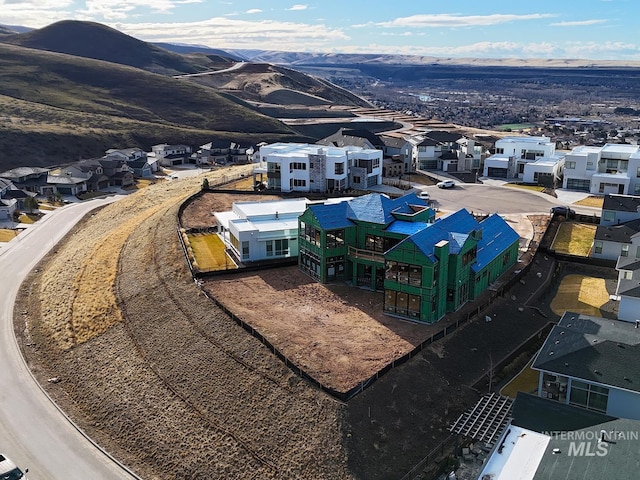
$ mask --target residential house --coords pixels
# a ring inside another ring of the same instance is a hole
[[[276,143],[260,147],[256,156],[260,162],[254,169],[254,179],[260,176],[261,180],[266,176],[267,188],[288,192],[336,192],[351,189],[366,190],[382,183],[382,151],[375,149],[365,149],[358,147],[332,147],[306,144],[286,143]]]
[[[179,144],[174,145],[164,144],[160,144],[152,146],[152,151],[160,166],[170,167],[184,164],[189,162],[190,156],[192,150],[190,146]]]
[[[522,178],[523,183],[532,184],[548,187],[554,187],[561,184],[565,159],[565,155],[560,153],[556,153],[550,157],[540,157],[535,161],[525,163]]]
[[[511,179],[523,179],[526,164],[537,161],[540,157],[552,158],[555,153],[555,143],[551,141],[549,137],[512,136],[502,138],[496,141],[494,154],[485,159],[484,165],[483,176],[488,177]]]
[[[620,194],[640,195],[640,146],[625,144],[606,144],[602,147],[584,146],[575,147],[565,158],[563,188],[588,192],[601,195],[613,193]]]
[[[243,263],[292,258],[296,258],[298,254],[298,217],[304,212],[309,201],[305,198],[284,200],[264,201],[234,202],[231,211],[223,212],[214,212],[214,216],[218,232],[238,262]]]
[[[9,220],[13,218],[13,215],[17,208],[17,199],[11,197],[8,193],[11,190],[15,189],[13,183],[9,180],[0,177],[0,220]]]
[[[538,396],[571,405],[617,417],[640,420],[640,364],[637,360],[640,353],[640,330],[635,322],[626,322],[570,312],[565,312],[560,320],[552,329],[534,360],[532,368],[539,371]]]
[[[40,195],[47,196],[53,195],[53,188],[47,184],[47,178],[49,169],[38,167],[19,167],[0,173],[0,177],[11,181],[17,189],[33,192]]]
[[[72,165],[71,166],[55,168],[48,172],[47,182],[54,190],[62,195],[77,195],[84,192],[89,191],[88,180],[94,176],[94,172],[88,172]],[[104,181],[101,168],[100,173],[95,175],[99,175],[100,181]],[[105,178],[108,186],[108,179]]]
[[[133,178],[147,178],[153,176],[153,168],[147,159],[147,152],[138,148],[127,148],[125,149],[110,149],[106,151],[105,158],[116,158],[125,161],[130,170],[133,174]]]
[[[618,273],[618,278],[616,292],[616,297],[619,301],[618,312],[618,320],[633,322],[640,322],[640,233],[635,236],[634,256],[619,256],[616,266]]]
[[[432,130],[420,134],[416,136],[417,144],[417,160],[418,168],[426,170],[431,170],[436,169],[451,172],[464,170],[464,168],[458,168],[458,163],[461,145],[458,143],[463,137],[460,133],[447,131]]]
[[[608,194],[604,198],[600,222],[596,230],[591,257],[616,261],[619,256],[628,257],[634,257],[638,255],[637,247],[640,242],[640,196]]]
[[[640,449],[640,421],[612,416],[548,400],[524,393],[518,393],[512,408],[512,418],[495,444],[490,456],[484,463],[477,480],[507,480],[592,479],[626,480],[637,476],[638,466],[637,453]]]
[[[215,140],[201,146],[196,153],[196,163],[200,165],[222,165],[233,164],[237,165],[250,163],[254,152],[253,147],[242,146],[236,143],[225,140]]]
[[[344,202],[327,205],[311,205],[300,218],[299,268],[318,281],[324,283],[336,280],[347,280],[355,286],[384,291],[384,310],[387,314],[432,324],[448,312],[457,310],[468,301],[474,299],[517,262],[519,238],[516,232],[498,215],[493,215],[480,222],[464,209],[436,221],[433,210],[413,193],[395,199],[390,199],[380,194],[370,194]]]
[[[362,149],[375,149],[384,151],[385,147],[384,141],[376,134],[368,130],[362,129],[357,129],[341,128],[335,133],[316,142],[319,145],[335,147],[359,147]]]
[[[389,169],[393,168],[394,174],[383,173],[384,176],[398,176],[415,171],[417,156],[417,143],[411,139],[404,136],[381,135],[380,138],[384,144],[384,153],[385,157],[384,161],[385,165],[390,164],[400,164],[400,169],[398,166],[388,167]]]

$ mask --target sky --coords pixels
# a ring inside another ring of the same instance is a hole
[[[637,25],[640,14],[640,0],[553,0],[522,1],[510,0],[315,0],[304,3],[293,3],[300,0],[88,0],[84,1],[64,0],[0,0],[0,24],[40,28],[60,20],[87,20],[105,24],[144,41],[194,44],[223,49],[250,49],[329,53],[401,54],[439,57],[514,58],[559,58],[640,61],[640,36]]]

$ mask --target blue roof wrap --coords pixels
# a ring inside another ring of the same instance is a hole
[[[449,236],[450,246],[449,251],[453,254],[459,254],[464,246],[464,244],[469,237],[468,234],[455,233],[451,232]]]
[[[434,255],[434,246],[439,242],[443,240],[451,241],[450,232],[460,232],[468,235],[472,231],[479,228],[479,224],[471,214],[464,208],[452,214],[437,221],[432,224],[427,224],[427,227],[401,242],[395,248],[397,248],[406,241],[410,241],[426,256],[433,262],[438,261]],[[455,248],[450,245],[450,249]]]
[[[506,250],[511,245],[520,239],[518,233],[511,228],[504,219],[497,214],[493,214],[481,222],[482,234],[482,238],[478,245],[477,256],[477,260],[471,267],[474,272],[478,272]]]
[[[422,222],[413,222],[398,220],[394,221],[385,231],[388,232],[401,234],[409,236],[414,234],[423,229],[428,228],[429,224]]]
[[[381,194],[373,193],[352,199],[348,202],[347,217],[351,220],[387,225],[393,222],[394,218],[391,212],[406,213],[415,213],[410,207],[410,205],[418,205],[427,206],[426,202],[418,197],[414,192],[395,199],[391,199]]]
[[[355,225],[346,216],[348,201],[325,205],[323,204],[309,206],[309,208],[317,220],[320,227],[324,230],[328,230],[351,227]]]

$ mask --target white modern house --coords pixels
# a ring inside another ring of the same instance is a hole
[[[613,193],[620,194],[640,195],[640,146],[625,144],[606,144],[602,147],[586,146],[575,147],[565,158],[563,189],[578,190],[601,195]]]
[[[526,165],[535,161],[541,158],[554,158],[555,150],[555,143],[551,141],[549,137],[513,136],[500,139],[495,142],[495,153],[484,160],[483,176],[489,177],[511,179],[523,179]]]
[[[263,180],[266,176],[267,188],[287,192],[339,192],[350,188],[364,190],[382,184],[383,151],[375,149],[367,149],[353,146],[337,147],[307,144],[287,143],[275,143],[262,146],[254,155],[254,162],[258,162],[254,169],[254,179]]]
[[[608,319],[570,312],[565,312],[558,324],[553,327],[533,363],[532,368],[539,371],[538,396],[552,400],[617,417],[640,420],[640,364],[637,360],[640,353],[640,330],[634,322],[630,322]]]
[[[306,198],[285,200],[234,202],[231,211],[213,213],[218,232],[227,246],[242,263],[298,257],[298,218],[305,210],[309,202]]]
[[[521,180],[525,183],[548,186],[552,186],[561,181],[564,167],[565,155],[561,153],[556,152],[552,157],[541,157],[534,161],[524,164],[524,171]]]

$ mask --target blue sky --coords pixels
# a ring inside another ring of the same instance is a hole
[[[315,0],[311,2],[272,0],[90,0],[84,1],[62,0],[0,0],[0,24],[39,28],[62,19],[90,20],[106,24],[142,40],[198,44],[220,49],[254,49],[336,53],[386,53],[443,57],[517,58],[574,58],[600,60],[640,60],[640,37],[636,23],[640,17],[640,2],[636,0],[539,0],[535,1],[427,0]]]

